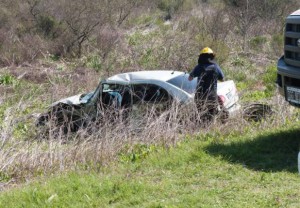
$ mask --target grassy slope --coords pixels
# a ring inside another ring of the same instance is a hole
[[[299,180],[296,167],[296,158],[299,141],[299,123],[295,126],[269,129],[256,132],[242,129],[227,135],[213,133],[186,140],[170,150],[163,150],[156,147],[146,159],[137,161],[133,163],[127,162],[133,155],[128,155],[120,158],[123,162],[118,163],[99,173],[66,173],[62,176],[55,176],[48,179],[32,179],[38,181],[0,193],[0,207],[103,207],[107,206],[124,207],[240,207],[299,207]],[[253,55],[251,62],[249,56],[225,56],[222,52],[227,50],[226,45],[211,45],[209,37],[199,41],[194,35],[205,38],[205,33],[187,35],[183,31],[179,33],[169,26],[161,25],[159,31],[154,30],[146,35],[142,35],[143,30],[134,33],[128,37],[128,44],[138,55],[134,61],[130,56],[118,60],[126,60],[118,64],[126,68],[138,66],[145,69],[168,68],[177,67],[176,62],[190,69],[195,63],[195,57],[202,42],[216,49],[227,78],[235,80],[243,102],[252,101],[268,100],[275,92],[274,81],[276,77],[276,69],[274,61],[268,59],[263,66],[256,66],[257,59],[269,53],[269,50],[263,51],[257,57]],[[43,109],[54,100],[94,88],[100,75],[75,68],[50,61],[57,66],[46,69],[52,73],[46,75],[44,80],[36,81],[42,79],[44,74],[34,77],[40,71],[45,71],[44,68],[37,68],[35,72],[31,67],[27,70],[27,74],[30,79],[24,82],[9,75],[4,78],[0,87],[15,90],[14,96],[7,95],[7,101],[0,108],[0,118],[5,118],[5,114],[11,106],[15,110],[17,105],[22,107],[13,116],[28,114]],[[18,139],[26,139],[31,137],[31,123],[21,123],[16,126],[13,135]],[[99,70],[98,56],[91,60],[87,57],[86,62],[78,64]],[[25,69],[18,68],[16,77],[20,76]],[[147,17],[142,24],[155,21],[151,18]],[[187,46],[184,41],[188,36],[192,37]],[[160,45],[170,45],[170,52]],[[182,45],[189,49],[183,51]],[[263,77],[259,83],[257,77]],[[170,60],[174,53],[176,58]],[[283,113],[281,117],[289,117]],[[298,122],[294,118],[291,123]],[[183,54],[179,59],[176,55]],[[0,184],[8,181],[3,179]],[[81,84],[87,82],[87,87]],[[119,73],[118,70],[110,73]],[[79,168],[72,165],[73,169]],[[192,24],[198,25],[197,21]],[[267,127],[271,128],[272,123]]]
[[[186,140],[178,144],[176,148],[164,149],[157,148],[148,155],[145,159],[134,162],[120,162],[106,170],[101,171],[101,173],[72,173],[62,176],[58,176],[45,180],[40,180],[35,183],[1,193],[0,198],[0,207],[106,207],[110,206],[119,207],[231,207],[299,207],[300,187],[300,180],[297,170],[296,159],[299,141],[299,124],[288,126],[256,133],[247,132],[243,135],[234,132],[225,136],[214,137],[210,135],[203,135],[196,138]]]

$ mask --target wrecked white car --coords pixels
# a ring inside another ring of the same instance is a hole
[[[144,106],[148,104],[159,105],[161,109],[165,110],[171,103],[175,102],[181,104],[186,105],[194,101],[194,94],[196,90],[197,80],[188,81],[188,73],[177,71],[139,71],[134,72],[119,74],[108,78],[100,82],[98,86],[94,91],[87,94],[81,94],[60,100],[52,104],[49,111],[39,117],[38,124],[44,124],[52,119],[55,120],[55,124],[60,125],[68,124],[69,128],[74,131],[92,121],[96,121],[99,117],[103,117],[102,112],[108,109],[110,112],[122,109],[127,109],[127,112],[140,106]],[[232,80],[218,83],[217,91],[222,109],[228,115],[234,114],[240,107],[238,103],[239,98],[237,92],[234,82]]]

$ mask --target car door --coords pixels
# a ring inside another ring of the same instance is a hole
[[[136,84],[132,85],[132,115],[138,120],[145,118],[149,118],[158,116],[165,111],[169,109],[172,102],[172,96],[168,93],[169,92],[160,86],[153,84],[149,84],[145,83],[147,84]]]

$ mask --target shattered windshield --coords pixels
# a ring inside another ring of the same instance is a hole
[[[95,91],[93,91],[91,92],[86,94],[81,97],[80,100],[81,103],[88,103],[91,98],[93,95]]]
[[[122,85],[118,84],[109,84],[105,83],[104,85],[103,83],[103,92],[111,92],[113,91],[120,92],[122,89],[123,88]]]

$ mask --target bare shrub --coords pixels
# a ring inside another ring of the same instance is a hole
[[[106,27],[99,31],[99,32],[96,38],[96,43],[97,49],[98,47],[100,51],[99,52],[102,59],[105,60],[109,54],[109,53],[113,51],[117,44],[120,39],[120,35],[118,31],[112,27],[106,26]]]
[[[4,64],[6,65],[10,65],[14,64],[17,65],[21,64],[25,62],[29,63],[35,60],[36,58],[41,57],[41,52],[45,46],[39,36],[35,35],[31,35],[29,34],[25,35],[20,38],[11,34],[8,33],[6,37],[5,41],[0,49],[1,51],[2,49],[2,55],[1,59]]]
[[[116,19],[117,25],[118,27],[122,25],[125,20],[129,17],[134,10],[134,9],[139,7],[142,3],[142,1],[140,0],[119,0],[112,1],[113,4],[111,8],[114,10],[107,11],[113,14],[114,13],[116,13]]]
[[[236,1],[230,0],[213,2],[207,1],[158,0],[150,2],[128,0],[98,1],[91,0],[77,1],[72,0],[60,1],[31,0],[21,1],[14,0],[10,1],[2,0],[0,20],[1,34],[6,39],[0,38],[6,51],[1,59],[2,65],[17,64],[24,62],[26,56],[31,61],[39,58],[38,52],[44,54],[49,53],[54,55],[57,59],[61,57],[74,58],[98,53],[100,48],[100,56],[105,57],[102,61],[106,62],[108,51],[113,51],[112,46],[116,47],[116,37],[114,31],[118,36],[125,27],[135,28],[137,26],[126,24],[127,20],[134,22],[138,19],[137,15],[157,13],[159,8],[160,12],[155,22],[162,17],[163,11],[170,19],[175,13],[177,18],[173,18],[175,24],[173,28],[175,34],[172,38],[182,32],[186,39],[172,48],[182,48],[171,53],[180,58],[175,65],[179,68],[186,67],[186,63],[181,64],[186,58],[184,54],[177,51],[185,49],[183,44],[192,49],[205,45],[209,45],[221,52],[222,54],[228,54],[225,45],[236,44],[236,49],[242,41],[242,50],[248,50],[248,40],[253,37],[280,33],[284,26],[284,19],[299,3],[294,0],[290,0],[285,2],[278,0],[267,1],[249,0]],[[146,53],[146,62],[148,50],[133,52],[131,57],[124,51],[120,52],[115,50],[114,55],[109,62],[116,62],[117,57],[123,56],[124,59],[133,59],[126,62],[126,67],[137,68],[140,61],[135,59],[142,53]],[[157,41],[156,47],[163,47],[158,53],[162,54],[164,49],[169,50],[169,46]],[[195,39],[196,31],[198,31],[198,36],[206,37],[192,43],[191,39]],[[199,14],[197,24],[192,23],[196,10]],[[118,39],[118,44],[127,44],[124,39]],[[152,67],[164,66],[165,64],[161,61]],[[116,65],[105,63],[107,69]],[[158,50],[152,45],[151,49],[154,53]],[[105,34],[113,34],[109,39]],[[23,48],[30,49],[27,53]],[[151,42],[146,47],[151,46]]]
[[[235,38],[238,40],[240,39],[242,44],[242,50],[247,52],[249,48],[248,47],[249,42],[248,40],[252,37],[264,35],[268,34],[269,35],[282,31],[284,24],[285,17],[291,13],[295,9],[295,5],[299,5],[299,3],[293,0],[287,1],[274,0],[270,1],[248,0],[242,0],[238,1],[234,0],[226,0],[225,3],[227,6],[227,12],[230,18],[231,23],[234,27],[232,29],[237,35],[238,33],[241,38]]]

